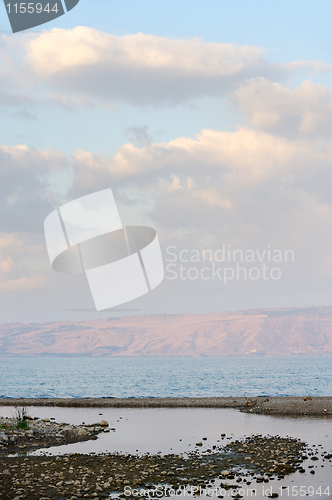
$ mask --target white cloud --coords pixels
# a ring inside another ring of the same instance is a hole
[[[271,244],[273,248],[294,249],[296,257],[296,270],[292,272],[292,293],[311,293],[313,283],[319,288],[326,287],[326,266],[330,259],[329,228],[331,221],[330,168],[332,157],[332,146],[329,140],[314,136],[307,138],[287,138],[243,127],[233,132],[202,130],[195,139],[182,137],[166,143],[149,143],[139,148],[127,142],[111,157],[80,150],[71,158],[58,151],[35,151],[25,147],[1,147],[5,168],[1,169],[4,205],[7,221],[0,237],[0,290],[18,292],[42,289],[51,293],[55,280],[60,290],[65,278],[53,276],[48,262],[42,234],[44,218],[53,210],[51,199],[61,204],[66,200],[59,196],[50,182],[54,170],[70,166],[73,171],[73,184],[67,196],[67,200],[107,187],[112,187],[123,223],[149,225],[156,228],[164,247],[171,244],[188,248],[217,249],[224,243],[241,249],[254,248],[260,250]],[[25,235],[14,228],[25,226]],[[66,283],[74,282],[71,275]],[[15,189],[17,181],[21,189]],[[43,277],[49,269],[50,275]]]
[[[45,253],[44,242],[39,233],[4,233],[0,233],[0,261],[11,263],[11,269],[3,269],[6,271],[11,271],[15,269],[22,269],[29,261],[29,268],[34,267],[38,268],[38,263],[41,259],[41,255]],[[35,266],[31,266],[32,262],[35,262]]]
[[[209,43],[199,39],[191,39],[187,40],[164,38],[142,33],[127,35],[121,37],[84,27],[78,27],[71,30],[54,29],[49,32],[45,32],[33,40],[29,42],[27,49],[27,60],[30,64],[41,77],[48,78],[66,71],[96,66],[101,63],[105,66],[124,67],[130,68],[175,71],[181,74],[216,76],[229,76],[244,70],[248,65],[261,63],[264,51],[257,47],[232,44]]]
[[[332,90],[321,85],[316,85],[310,81],[306,80],[292,90],[276,82],[271,82],[263,78],[256,78],[251,80],[234,92],[231,98],[236,107],[247,117],[253,126],[270,132],[275,132],[281,135],[292,136],[300,134],[309,136],[313,134],[330,135],[332,131]]]
[[[266,230],[269,220],[278,225],[281,236],[284,232],[283,218],[287,215],[289,225],[293,216],[301,221],[301,213],[312,207],[312,213],[322,219],[328,216],[331,201],[329,192],[332,149],[330,141],[315,137],[290,139],[243,127],[234,132],[203,130],[195,139],[182,137],[167,143],[152,143],[140,148],[128,143],[123,145],[112,158],[78,149],[72,159],[60,151],[37,151],[24,146],[1,146],[0,151],[2,158],[0,170],[1,211],[3,215],[0,230],[4,233],[34,232],[40,234],[45,217],[57,206],[70,199],[108,187],[114,188],[119,204],[129,213],[131,207],[140,207],[139,214],[168,231],[195,226],[196,231],[209,232],[214,223],[214,217],[219,217],[233,225],[233,231],[248,222],[248,227],[254,226],[262,235]],[[73,170],[73,184],[67,196],[57,191],[52,179],[54,171]],[[303,219],[301,226],[304,232],[308,221]],[[0,249],[6,240],[0,240]],[[4,262],[10,254],[2,257]]]
[[[229,43],[213,43],[198,39],[172,39],[139,33],[130,35],[116,36],[85,27],[78,27],[72,30],[54,29],[35,35],[22,35],[13,41],[8,37],[3,37],[9,53],[20,54],[21,60],[9,63],[15,66],[15,71],[26,84],[25,89],[30,85],[32,94],[37,92],[37,86],[41,83],[48,84],[51,90],[38,90],[39,96],[53,103],[69,108],[79,103],[84,106],[112,107],[112,103],[119,100],[135,104],[174,104],[208,96],[221,96],[245,79],[260,75],[268,77],[284,77],[288,72],[287,67],[268,64],[264,58],[264,52],[261,48],[247,45],[242,46]]]
[[[265,50],[255,46],[207,42],[201,39],[173,39],[140,33],[121,36],[117,36],[86,27],[78,27],[70,30],[54,29],[37,34],[27,33],[19,35],[14,38],[3,35],[0,41],[0,55],[2,62],[0,69],[0,105],[22,109],[26,119],[35,119],[36,104],[42,102],[47,105],[73,110],[79,107],[113,109],[115,102],[120,101],[137,105],[173,105],[208,97],[223,97],[251,78],[264,78],[270,81],[282,81],[294,74],[316,74],[329,71],[332,67],[322,62],[302,60],[288,63],[269,64],[265,58]]]
[[[126,214],[126,224],[130,223],[139,212],[141,223],[149,223],[161,230],[166,241],[177,232],[187,235],[191,233],[201,244],[208,237],[218,240],[232,242],[241,240],[244,245],[262,245],[267,242],[300,248],[303,255],[309,255],[313,247],[319,245],[318,254],[328,253],[327,228],[331,220],[330,175],[330,165],[332,158],[332,146],[329,140],[323,141],[319,138],[292,140],[245,128],[240,128],[235,132],[204,130],[194,139],[182,137],[167,143],[152,144],[141,148],[126,143],[112,159],[79,150],[75,156],[75,180],[71,194],[72,198],[109,186],[113,188],[122,213]]]
[[[7,257],[5,260],[1,261],[0,262],[0,272],[4,272],[4,273],[12,271],[14,269],[15,265],[11,257]]]
[[[31,297],[30,290],[49,291],[56,281],[62,291],[64,277],[51,273],[43,239],[43,221],[54,207],[79,196],[108,187],[112,188],[124,222],[146,224],[156,228],[164,245],[173,244],[202,249],[208,245],[215,249],[225,242],[243,248],[265,248],[268,243],[278,247],[295,249],[298,266],[294,276],[293,291],[311,293],[314,285],[324,290],[327,264],[331,260],[328,228],[331,222],[330,178],[332,151],[330,139],[332,118],[332,90],[307,80],[293,89],[279,83],[299,71],[316,73],[329,70],[328,64],[312,61],[295,61],[289,64],[269,65],[261,48],[231,44],[208,43],[200,39],[177,40],[142,34],[116,36],[83,27],[71,30],[57,30],[2,38],[0,49],[0,106],[19,108],[16,117],[34,120],[36,101],[69,110],[95,107],[112,109],[114,101],[122,101],[137,105],[156,105],[184,103],[205,97],[221,97],[229,95],[234,106],[246,117],[253,128],[239,127],[233,132],[204,129],[194,138],[180,137],[168,142],[154,143],[146,127],[126,127],[127,142],[111,157],[80,149],[71,157],[58,150],[35,150],[24,145],[0,147],[0,290],[4,298],[9,291]],[[70,182],[74,181],[67,195],[62,184]],[[74,296],[68,288],[68,297]]]
[[[52,172],[67,168],[67,156],[60,151],[49,149],[42,151],[35,150],[23,145],[17,146],[0,146],[0,210],[1,214],[0,231],[8,232],[17,231],[38,231],[41,218],[45,217],[60,196],[52,188],[51,184],[46,178]]]
[[[22,277],[14,280],[10,280],[5,282],[0,282],[0,291],[9,292],[14,292],[27,290],[29,291],[47,287],[47,278],[45,274],[41,274],[29,277]]]

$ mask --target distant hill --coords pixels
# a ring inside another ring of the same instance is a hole
[[[165,315],[161,314],[111,318],[72,322],[33,323],[27,324],[14,323],[0,325],[0,356],[82,355],[101,356],[222,356],[263,354],[268,355],[292,355],[296,354],[319,355],[332,355],[332,306],[273,309],[254,309],[241,311],[207,314],[187,314]]]

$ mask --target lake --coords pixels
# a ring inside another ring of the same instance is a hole
[[[311,357],[307,356],[277,357],[253,356],[255,357],[153,358],[97,357],[51,357],[47,358],[27,357],[0,357],[0,398],[40,398],[51,397],[59,398],[70,397],[74,398],[87,397],[183,397],[245,396],[299,396],[303,395],[320,396],[331,396],[331,379],[332,357]]]

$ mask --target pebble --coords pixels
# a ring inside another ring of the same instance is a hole
[[[227,446],[218,445],[210,452],[198,450],[189,453],[188,457],[172,454],[163,456],[158,454],[141,456],[118,454],[85,455],[73,454],[58,457],[40,456],[19,457],[9,458],[2,456],[0,470],[0,498],[5,498],[2,493],[8,490],[11,499],[21,495],[20,488],[24,486],[23,493],[28,500],[66,498],[89,498],[104,497],[129,485],[146,488],[155,485],[174,485],[174,489],[183,484],[209,484],[218,478],[223,478],[230,482],[224,484],[225,489],[240,488],[239,484],[231,484],[232,480],[245,483],[238,468],[245,468],[248,474],[246,483],[250,484],[253,477],[259,482],[269,482],[273,477],[280,478],[297,470],[301,472],[303,460],[316,457],[306,444],[298,439],[256,435],[227,443]],[[94,429],[86,426],[68,426],[72,429]],[[322,457],[331,457],[322,448],[319,452]],[[40,427],[45,433],[49,428],[40,422]],[[61,425],[52,422],[51,427]],[[27,438],[23,432],[23,438]]]

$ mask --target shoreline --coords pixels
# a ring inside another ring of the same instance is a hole
[[[332,418],[332,396],[295,396],[272,397],[262,396],[258,397],[198,397],[194,398],[190,397],[168,398],[8,398],[0,399],[0,406],[34,406],[80,408],[103,408],[107,407],[124,408],[230,408],[237,409],[242,412],[247,412],[261,414],[287,416],[312,416],[317,417]]]

